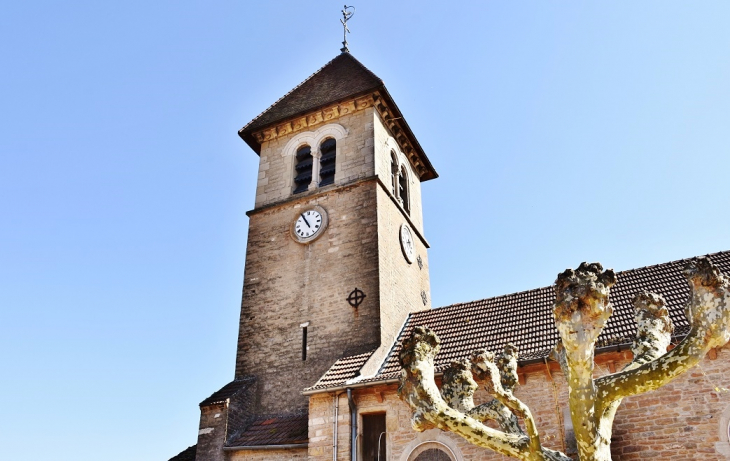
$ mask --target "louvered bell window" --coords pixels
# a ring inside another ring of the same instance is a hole
[[[320,147],[321,156],[320,163],[320,181],[319,186],[325,186],[334,183],[336,156],[336,140],[331,138],[323,142]]]
[[[407,214],[410,214],[410,206],[408,192],[408,179],[406,171],[405,166],[402,166],[400,174],[398,179],[399,187],[399,197],[402,205]]]
[[[300,193],[308,190],[308,187],[312,179],[312,172],[313,158],[311,154],[311,148],[308,146],[303,146],[297,150],[296,154],[295,179],[294,177],[295,186],[294,193]]]
[[[391,151],[391,177],[392,193],[394,197],[398,197],[398,181],[399,173],[398,164],[395,152]]]

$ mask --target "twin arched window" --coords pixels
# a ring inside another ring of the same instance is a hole
[[[391,170],[392,192],[407,214],[410,214],[410,207],[408,177],[408,175],[405,164],[399,167],[397,156],[395,152],[391,150]]]
[[[295,183],[294,194],[300,193],[308,190],[313,177],[317,179],[319,188],[334,183],[336,159],[336,140],[333,138],[328,138],[320,144],[318,153],[313,154],[310,146],[306,145],[299,148],[296,152],[296,159],[294,183]]]

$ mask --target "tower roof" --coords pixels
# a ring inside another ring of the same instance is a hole
[[[256,153],[260,153],[261,145],[252,134],[286,120],[304,115],[309,112],[346,100],[376,92],[384,101],[385,105],[390,108],[390,118],[398,121],[398,125],[411,142],[416,154],[425,165],[425,172],[421,176],[421,180],[433,179],[438,175],[423,151],[420,145],[405,121],[400,111],[385,87],[383,81],[348,52],[343,52],[286,94],[239,130],[239,135]]]

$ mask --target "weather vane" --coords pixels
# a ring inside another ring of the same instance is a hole
[[[349,52],[348,44],[347,39],[347,33],[350,32],[347,26],[347,22],[354,14],[355,10],[355,6],[350,6],[344,5],[344,9],[342,11],[343,17],[340,21],[342,24],[344,29],[343,34],[344,38],[343,42],[343,48],[341,48],[341,52]]]

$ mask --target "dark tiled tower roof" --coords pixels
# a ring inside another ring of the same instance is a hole
[[[363,65],[349,53],[342,53],[321,68],[296,87],[273,104],[239,131],[239,135],[245,140],[246,135],[272,124],[339,101],[375,90],[384,85],[383,81]]]
[[[238,134],[256,153],[260,153],[261,145],[254,137],[254,133],[268,127],[342,101],[377,92],[391,110],[392,119],[397,120],[426,168],[426,172],[421,177],[422,181],[437,178],[437,174],[386,88],[383,81],[348,52],[344,52],[333,59],[281,98],[239,130]]]

